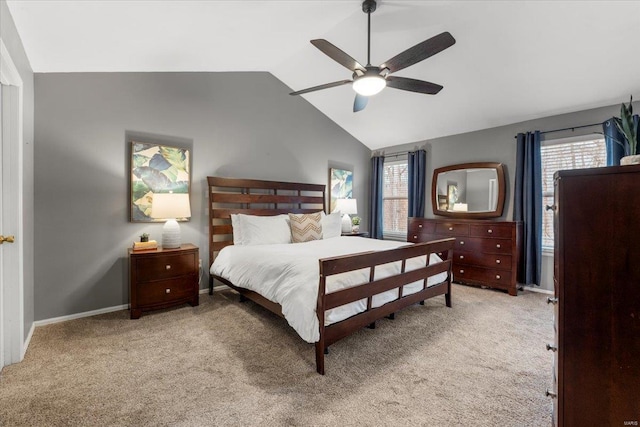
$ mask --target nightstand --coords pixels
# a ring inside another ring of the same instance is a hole
[[[351,232],[347,233],[342,233],[341,236],[348,236],[365,237],[369,237],[369,233],[367,232]]]
[[[199,302],[199,248],[191,244],[182,244],[180,248],[172,249],[157,248],[157,250],[139,251],[128,250],[130,279],[130,313],[131,319],[138,319],[143,312],[188,303],[193,306],[197,306]]]

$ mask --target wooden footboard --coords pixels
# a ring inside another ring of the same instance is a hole
[[[444,294],[446,306],[451,307],[451,263],[454,238],[429,242],[388,250],[323,259],[320,260],[320,275],[317,306],[317,312],[320,330],[320,339],[316,344],[316,357],[317,373],[324,374],[324,356],[328,346],[362,328],[405,307],[435,296]],[[369,281],[359,285],[326,294],[326,283],[328,276],[369,268]],[[331,309],[367,298],[367,307],[365,311],[334,324],[325,327],[325,312]],[[397,275],[374,280],[376,268],[392,262],[401,262],[401,272]],[[372,307],[372,296],[398,288],[399,298],[376,308]],[[426,255],[425,267],[405,272],[407,260]],[[402,286],[423,280],[422,290],[408,295],[402,295]],[[445,281],[427,288],[427,278],[446,271],[447,277]],[[444,261],[429,265],[429,254],[447,252],[447,256],[443,256]]]

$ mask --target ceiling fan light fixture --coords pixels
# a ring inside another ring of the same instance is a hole
[[[365,75],[361,77],[355,79],[352,86],[355,92],[363,96],[371,96],[376,94],[383,90],[386,86],[386,80],[381,76],[377,74],[372,75]]]

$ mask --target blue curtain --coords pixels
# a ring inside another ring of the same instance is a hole
[[[605,137],[606,150],[607,154],[607,166],[619,165],[622,157],[629,154],[628,152],[628,147],[625,138],[616,125],[613,118],[603,122],[603,133]],[[633,116],[634,123],[638,123],[640,118],[637,114]],[[640,137],[640,126],[639,129],[639,133],[638,137]]]
[[[384,156],[374,156],[371,159],[371,176],[370,199],[371,206],[369,212],[369,234],[371,238],[379,239],[383,239],[383,190],[384,168]]]
[[[408,153],[408,217],[424,217],[425,209],[425,196],[426,174],[426,150],[421,149]]]
[[[523,259],[520,268],[521,275],[519,282],[525,284],[534,284],[540,286],[541,269],[542,213],[542,188],[541,165],[541,135],[539,131],[517,134],[517,152],[514,199],[514,220],[523,222]]]

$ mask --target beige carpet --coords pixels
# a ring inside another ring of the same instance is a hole
[[[544,426],[551,424],[551,402],[543,393],[551,383],[552,355],[545,350],[545,343],[552,341],[552,309],[545,304],[545,295],[525,292],[515,298],[496,291],[454,285],[453,309],[445,308],[442,295],[397,313],[396,320],[382,319],[375,330],[365,329],[331,346],[326,361],[327,376],[316,375],[313,346],[302,341],[286,322],[250,302],[239,304],[237,295],[230,291],[219,291],[212,297],[202,294],[200,307],[185,306],[144,315],[140,320],[129,320],[128,310],[36,328],[24,362],[4,368],[0,378],[0,426],[137,425],[237,425],[305,425]]]

